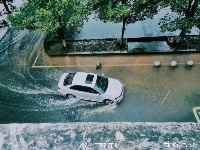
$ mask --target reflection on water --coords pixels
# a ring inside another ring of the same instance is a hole
[[[167,8],[162,9],[151,19],[147,19],[143,21],[138,21],[132,24],[127,25],[124,37],[127,38],[149,37],[162,36],[166,36],[179,35],[180,31],[179,30],[172,32],[166,32],[162,33],[159,25],[158,24],[160,19],[164,17],[168,12],[169,16],[172,13],[169,7]],[[120,38],[121,36],[122,23],[113,23],[109,22],[105,23],[102,21],[98,19],[94,19],[95,15],[93,14],[89,16],[89,20],[88,21],[84,23],[83,27],[80,32],[81,33],[77,35],[76,39],[92,39],[111,38]],[[194,27],[193,27],[191,31],[191,34],[199,35],[199,29]]]

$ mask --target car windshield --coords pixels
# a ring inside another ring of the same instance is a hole
[[[94,87],[94,89],[95,89],[100,93],[102,94],[106,92],[108,85],[108,78],[106,77],[97,75],[97,78],[96,83]]]
[[[63,85],[65,86],[68,85],[72,84],[73,78],[75,74],[76,73],[70,73],[65,77]]]

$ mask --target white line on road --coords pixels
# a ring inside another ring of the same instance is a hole
[[[164,102],[167,98],[171,91],[170,89],[164,98],[160,106],[162,106]]]
[[[97,65],[59,65],[61,66],[57,65],[58,66],[54,65],[56,66],[52,65],[54,66],[48,65],[41,66],[43,65],[39,66],[35,66],[35,64],[31,67],[34,68],[55,68],[53,67],[57,68],[55,67],[59,68],[74,67],[79,67],[77,66],[81,67],[79,66],[86,67],[94,67]],[[103,65],[103,67],[109,67],[122,66],[120,67],[127,66],[153,66],[153,64],[115,64],[113,65]],[[169,66],[169,64],[165,63],[167,64],[161,64],[164,66]],[[185,65],[185,63],[179,63],[179,65]],[[195,65],[200,65],[200,63],[195,63]],[[35,62],[36,64],[36,61]]]
[[[200,118],[198,117],[197,110],[200,110],[200,107],[194,107],[193,110],[193,112],[197,121],[197,123],[199,123],[200,125]]]
[[[37,57],[36,57],[32,66],[32,69],[34,67],[39,57],[40,53],[41,52],[38,52]]]

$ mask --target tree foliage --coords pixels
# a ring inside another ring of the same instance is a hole
[[[86,4],[83,0],[28,0],[28,2],[21,8],[20,12],[13,15],[9,15],[9,20],[11,21],[12,25],[16,27],[18,29],[27,29],[31,30],[40,29],[45,33],[47,34],[54,33],[58,33],[57,31],[62,31],[58,34],[64,34],[63,30],[72,27],[77,27],[77,28],[82,26],[83,22],[87,17],[90,12],[87,5]],[[61,35],[62,40],[64,37],[64,35]]]
[[[200,1],[198,0],[178,0],[180,1],[174,0],[162,0],[161,6],[164,7],[170,7],[170,8],[173,13],[169,14],[169,13],[164,16],[160,21],[161,28],[163,32],[166,31],[175,31],[179,29],[181,31],[180,35],[184,35],[186,33],[191,31],[191,28],[195,26],[200,28]]]

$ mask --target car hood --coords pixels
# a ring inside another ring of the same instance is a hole
[[[105,93],[104,94],[109,96],[113,96],[117,97],[120,96],[123,89],[123,87],[122,83],[118,80],[110,78],[108,78],[108,87]]]

